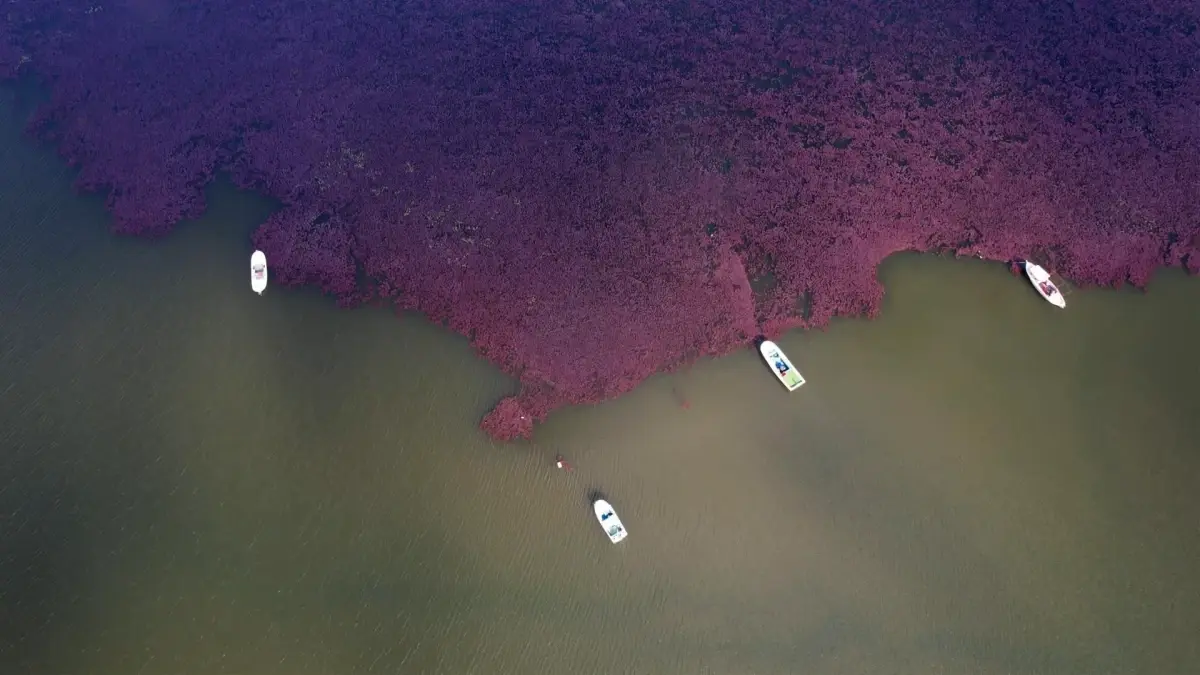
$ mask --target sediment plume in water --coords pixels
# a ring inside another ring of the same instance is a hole
[[[378,299],[419,312],[468,336],[479,353],[521,380],[521,392],[500,402],[482,424],[497,439],[525,437],[553,408],[614,398],[652,374],[798,327],[823,328],[834,315],[875,315],[883,294],[874,272],[884,257],[902,250],[946,250],[1003,261],[1030,256],[1078,284],[1144,284],[1157,266],[1200,267],[1200,30],[1194,1],[1111,3],[921,3],[919,10],[888,3],[701,1],[682,3],[464,0],[439,2],[336,2],[9,0],[0,29],[0,77],[38,76],[52,95],[32,123],[79,170],[79,189],[106,192],[117,232],[155,236],[204,210],[203,188],[219,170],[284,205],[252,237],[272,262],[273,283],[318,285],[347,306]]]

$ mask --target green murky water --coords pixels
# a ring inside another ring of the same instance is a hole
[[[100,200],[71,194],[72,171],[20,134],[22,104],[0,89],[0,669],[7,673],[341,673],[548,674],[1181,673],[1200,670],[1200,366],[1200,281],[1162,272],[1149,291],[1081,291],[1059,312],[998,264],[896,255],[880,271],[889,293],[882,319],[839,322],[826,332],[789,335],[780,341],[809,382],[789,396],[751,350],[649,382],[620,401],[556,414],[529,444],[493,445],[475,427],[482,414],[515,385],[442,329],[379,309],[340,310],[314,292],[273,289],[260,299],[247,288],[248,235],[270,205],[227,188],[214,189],[210,214],[158,242],[111,237]],[[590,514],[589,491],[602,490],[618,508],[632,535],[611,546]],[[577,467],[572,474],[555,471],[550,460],[561,451]]]

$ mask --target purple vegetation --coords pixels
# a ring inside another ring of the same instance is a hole
[[[0,81],[15,78],[22,60],[22,52],[15,43],[11,41],[7,35],[0,33]]]
[[[1030,256],[1081,284],[1144,283],[1158,265],[1200,270],[1200,11],[1193,0],[1051,3],[864,2],[479,0],[320,2],[232,0],[9,0],[0,29],[0,75],[27,69],[45,80],[53,97],[34,123],[80,171],[80,188],[106,191],[118,232],[158,234],[204,209],[202,188],[220,170],[285,204],[253,235],[279,284],[317,284],[347,304],[383,297],[470,336],[479,352],[522,381],[520,394],[501,401],[482,426],[499,439],[529,436],[536,421],[563,404],[596,402],[625,392],[656,371],[740,348],[760,332],[772,337],[793,326],[824,327],[834,315],[876,314],[882,297],[875,266],[896,251],[943,249],[999,260]]]

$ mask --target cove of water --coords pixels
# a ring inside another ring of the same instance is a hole
[[[651,380],[618,401],[556,412],[529,443],[493,444],[477,428],[478,420],[516,384],[473,354],[465,339],[413,317],[371,307],[345,311],[313,291],[272,288],[261,298],[248,289],[249,234],[271,209],[263,199],[222,186],[212,189],[210,213],[159,241],[113,237],[100,198],[72,195],[73,174],[47,149],[20,135],[28,105],[13,90],[0,91],[0,671],[7,673],[354,673],[525,674],[1154,673],[1200,672],[1200,367],[1200,283],[1176,271],[1160,272],[1148,291],[1079,290],[1057,311],[999,264],[913,255],[895,255],[880,268],[888,299],[878,321],[839,320],[826,332],[788,334],[779,341],[809,382],[788,395],[752,349]],[[612,500],[632,534],[618,547],[607,542],[586,499],[596,489]],[[559,452],[576,467],[570,474],[552,467]]]

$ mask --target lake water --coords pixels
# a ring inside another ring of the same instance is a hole
[[[1200,672],[1200,281],[1174,271],[1159,273],[1148,292],[1079,290],[1057,311],[998,263],[896,255],[880,271],[888,293],[881,319],[839,321],[826,332],[789,334],[780,341],[809,382],[788,395],[751,349],[646,383],[618,401],[555,413],[530,443],[493,444],[476,427],[481,416],[516,384],[474,355],[463,337],[384,309],[340,310],[314,291],[274,288],[258,298],[247,284],[248,235],[272,207],[260,198],[218,186],[207,215],[157,242],[110,236],[100,198],[72,195],[73,171],[19,132],[29,102],[7,88],[0,96],[0,671],[7,673],[411,673],[720,675],[858,673],[1083,674]],[[593,520],[587,496],[596,489],[610,497],[632,534],[614,547]],[[553,468],[560,451],[576,468],[571,474]]]

